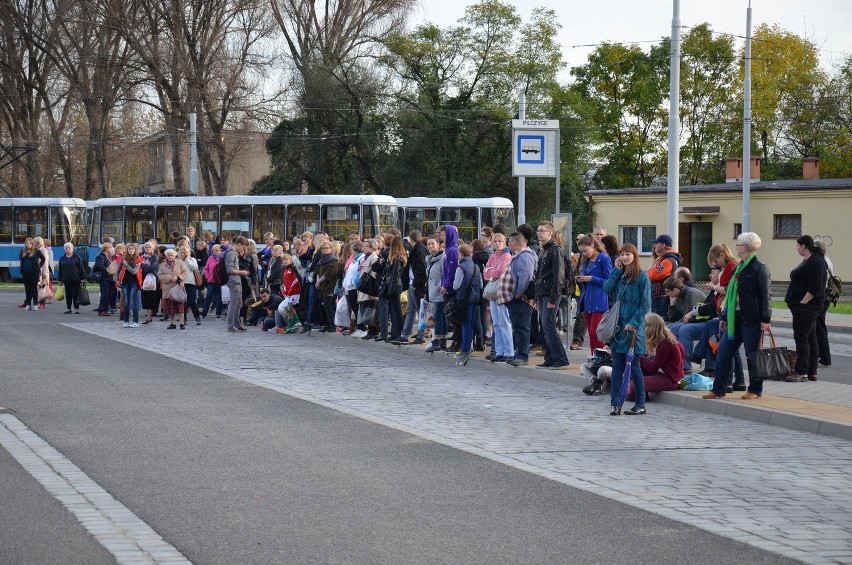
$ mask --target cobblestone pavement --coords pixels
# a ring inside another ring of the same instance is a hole
[[[214,371],[457,448],[807,563],[852,563],[852,442],[658,404],[650,404],[645,417],[609,417],[607,398],[587,397],[577,389],[491,371],[481,364],[460,368],[441,352],[426,360],[397,353],[394,347],[332,335],[280,336],[254,330],[244,335],[227,334],[222,323],[209,322],[176,335],[161,323],[139,329],[123,329],[117,324],[68,324],[74,328],[120,342],[134,344]],[[311,366],[288,370],[294,359],[312,359]],[[227,343],[232,344],[231,353],[210,355]]]

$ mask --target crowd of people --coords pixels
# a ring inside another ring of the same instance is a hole
[[[535,368],[557,371],[570,365],[560,329],[568,328],[572,301],[576,311],[570,349],[580,349],[588,336],[589,360],[580,370],[590,381],[584,392],[596,396],[610,383],[610,414],[645,415],[647,393],[674,390],[697,363],[714,384],[704,398],[719,398],[738,390],[746,400],[761,397],[764,383],[753,377],[746,386],[740,347],[749,355],[771,329],[770,272],[756,256],[762,241],[754,232],[740,234],[734,252],[724,244],[714,245],[708,253],[711,281],[699,287],[666,233],[654,239],[652,266],[641,270],[636,246],[621,244],[602,227],[576,237],[577,254],[570,253],[552,223],[542,220],[535,230],[526,224],[509,234],[502,225],[483,228],[475,241],[461,241],[456,227],[448,224],[427,236],[413,230],[406,238],[396,229],[365,239],[355,232],[342,242],[323,233],[305,232],[289,241],[265,233],[263,249],[243,236],[185,233],[173,233],[170,248],[150,239],[141,245],[104,240],[90,273],[69,242],[56,263],[67,314],[80,314],[81,286],[89,279],[99,284],[98,316],[120,316],[123,327],[136,328],[161,318],[169,329],[186,329],[190,314],[197,326],[209,317],[224,319],[227,332],[242,333],[250,326],[277,333],[336,332],[364,340],[384,341],[397,345],[422,345],[427,352],[449,352],[460,366],[490,346],[484,359],[517,367],[529,365],[532,349],[544,358]],[[824,327],[826,279],[830,270],[824,247],[807,235],[796,241],[801,263],[791,272],[786,301],[792,313],[797,360],[790,382],[816,381],[818,365],[831,357],[818,338],[820,322]],[[54,296],[52,254],[41,238],[27,239],[20,258],[25,295],[21,308],[40,309]],[[598,336],[608,312],[616,328],[606,340]],[[634,399],[634,407],[621,411],[626,399]]]

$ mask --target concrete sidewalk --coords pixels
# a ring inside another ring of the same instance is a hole
[[[701,398],[702,392],[673,391],[653,394],[648,403],[660,403],[798,430],[852,440],[852,385],[825,381],[794,383],[766,381],[764,385],[764,395],[758,400],[748,401],[740,399],[741,393],[729,395],[723,399],[707,400]],[[537,369],[534,365],[543,362],[543,358],[531,353],[530,364],[525,367],[513,367],[504,363],[493,364],[484,359],[484,352],[470,358],[469,365],[484,364],[491,370],[537,380],[580,387],[589,383],[580,373],[579,366],[588,359],[588,346],[578,351],[568,351],[570,367],[558,371]],[[374,346],[395,349],[413,357],[429,358],[448,355],[442,352],[426,353],[421,346],[397,346],[381,343]],[[338,334],[339,339],[348,339]]]

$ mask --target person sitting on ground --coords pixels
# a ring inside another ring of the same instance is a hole
[[[645,393],[676,390],[680,381],[684,378],[683,365],[684,350],[661,317],[653,313],[648,313],[645,317],[645,337],[648,354],[640,356],[640,364],[644,378]],[[628,398],[632,398],[634,395],[632,382],[628,390]]]
[[[695,281],[693,277],[689,268],[681,266],[677,268],[672,276],[681,280],[686,287],[699,289],[701,288]]]
[[[261,307],[265,315],[261,319],[259,325],[261,330],[266,332],[276,327],[276,333],[285,333],[287,321],[285,317],[279,313],[278,309],[284,300],[284,297],[279,294],[274,294],[267,288],[261,288],[260,293]]]

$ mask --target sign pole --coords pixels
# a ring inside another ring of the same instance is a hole
[[[525,176],[518,176],[518,216],[517,221],[518,225],[526,223],[525,210]],[[525,95],[522,91],[519,95],[518,103],[519,111],[519,119],[523,121],[526,117],[526,112]]]

